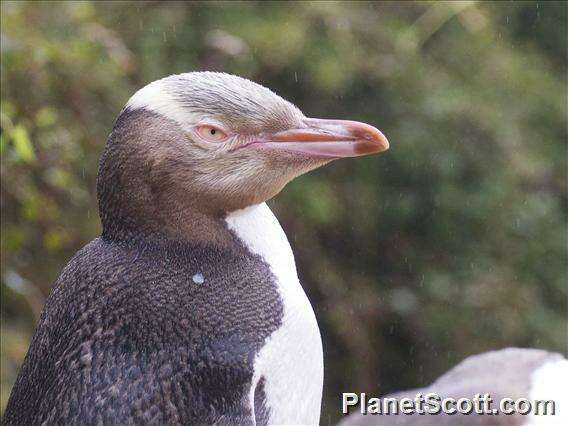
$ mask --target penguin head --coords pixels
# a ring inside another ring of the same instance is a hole
[[[338,158],[364,155],[383,151],[388,148],[387,140],[380,131],[369,125],[353,121],[308,118],[295,106],[266,88],[243,78],[222,73],[206,72],[194,72],[166,77],[149,84],[134,94],[122,111],[106,148],[120,151],[120,163],[110,167],[101,160],[101,170],[118,167],[134,179],[134,168],[140,175],[135,178],[151,193],[161,192],[165,197],[181,197],[192,203],[193,207],[212,214],[221,214],[265,201],[274,196],[293,178]]]

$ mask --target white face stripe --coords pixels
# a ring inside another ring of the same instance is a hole
[[[244,124],[261,129],[268,125],[272,126],[276,125],[284,127],[297,125],[304,117],[299,109],[267,88],[246,79],[229,74],[212,72],[192,72],[169,76],[153,82],[144,87],[134,94],[126,104],[126,108],[133,110],[143,108],[154,112],[175,121],[185,128],[207,118],[227,118],[241,125]]]
[[[284,305],[284,314],[281,327],[270,336],[255,359],[253,383],[250,392],[251,405],[254,410],[254,391],[260,377],[265,377],[265,387],[266,401],[270,411],[270,424],[319,424],[323,383],[323,354],[319,330],[313,309],[298,279],[293,254],[285,234],[275,217],[266,204],[262,203],[230,214],[226,219],[229,229],[233,231],[250,251],[261,256],[268,265],[276,278],[278,289]]]
[[[548,415],[531,415],[527,417],[526,425],[536,426],[537,425],[568,425],[568,392],[566,388],[568,383],[568,360],[561,358],[554,358],[547,361],[533,372],[531,376],[530,400],[551,400],[555,401],[556,407],[556,413],[554,416]]]
[[[195,123],[202,119],[202,115],[193,113],[181,105],[170,92],[165,79],[161,79],[153,82],[145,86],[139,90],[130,98],[125,107],[133,110],[140,109],[144,109],[148,110],[175,121],[184,128],[186,128],[193,123]]]

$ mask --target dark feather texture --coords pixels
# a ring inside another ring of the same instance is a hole
[[[47,302],[41,320],[9,402],[4,420],[6,425],[51,424],[184,424],[212,424],[252,423],[249,395],[253,359],[268,335],[279,327],[282,316],[281,304],[269,270],[264,264],[236,244],[230,250],[168,242],[153,242],[145,245],[120,243],[98,238],[78,252],[62,272]],[[192,277],[199,273],[203,275],[204,283],[195,283]],[[262,388],[254,400],[262,404]]]

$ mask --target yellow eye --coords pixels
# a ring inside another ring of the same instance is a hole
[[[208,141],[213,142],[219,142],[223,141],[227,138],[227,134],[221,130],[217,127],[210,125],[202,125],[197,128],[197,132],[199,136]]]

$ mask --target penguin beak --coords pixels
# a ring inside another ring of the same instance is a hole
[[[388,140],[377,128],[361,122],[344,120],[335,120],[308,118],[303,120],[302,127],[265,135],[256,146],[260,147],[303,154],[315,157],[338,158],[360,156],[382,152],[389,148]]]

